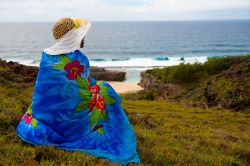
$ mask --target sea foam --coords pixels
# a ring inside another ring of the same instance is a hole
[[[89,59],[91,67],[92,66],[104,67],[111,68],[148,68],[161,67],[172,66],[177,65],[183,63],[185,64],[190,63],[190,64],[197,63],[203,63],[207,61],[207,57],[184,57],[186,58],[178,57],[160,57],[156,58],[136,58],[116,59],[103,59],[99,58],[95,59]],[[22,64],[30,66],[39,66],[39,60],[25,59],[14,58],[5,60],[10,61],[14,61],[19,63]]]
[[[171,57],[167,58],[166,57],[162,58],[131,58],[124,60],[114,60],[116,61],[110,60],[100,61],[90,60],[90,65],[92,66],[107,67],[111,68],[110,67],[137,68],[144,68],[159,67],[172,66],[177,65],[183,63],[191,63],[189,64],[198,63],[203,63],[207,61],[207,57],[186,57],[182,59],[181,57]]]

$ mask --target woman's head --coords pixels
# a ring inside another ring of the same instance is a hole
[[[85,19],[75,18],[77,19],[71,18],[62,18],[55,23],[52,29],[52,32],[55,39],[55,44],[51,47],[45,49],[44,51],[48,54],[52,55],[63,54],[71,52],[73,52],[78,49],[84,47],[84,38],[91,26],[91,22],[89,20]]]

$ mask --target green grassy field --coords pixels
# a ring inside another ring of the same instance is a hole
[[[122,103],[137,136],[137,148],[143,165],[239,165],[249,165],[250,161],[250,114],[245,114],[217,108],[203,110],[178,103],[162,101],[154,101],[138,100],[132,101],[123,99]],[[0,165],[25,165],[29,166],[36,165],[113,165],[106,160],[97,158],[78,152],[73,152],[61,150],[53,147],[32,146],[21,141],[16,134],[15,129],[22,115],[30,103],[33,89],[32,85],[26,87],[16,84],[0,87]]]
[[[127,111],[132,124],[138,137],[138,149],[142,160],[145,165],[149,164],[158,165],[247,165],[250,161],[250,126],[249,115],[223,110],[209,109],[204,111],[198,108],[189,108],[186,106],[179,103],[175,103],[160,101],[124,101],[124,107]]]

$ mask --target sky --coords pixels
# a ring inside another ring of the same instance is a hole
[[[0,22],[30,21],[53,21],[63,17],[78,17],[91,19],[93,21],[142,21],[185,20],[227,20],[246,19],[250,19],[250,0],[0,0]]]

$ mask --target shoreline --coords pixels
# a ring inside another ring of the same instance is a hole
[[[107,81],[113,88],[118,94],[130,93],[134,93],[144,89],[145,88],[143,88],[140,86],[134,83],[123,82],[113,81]]]

